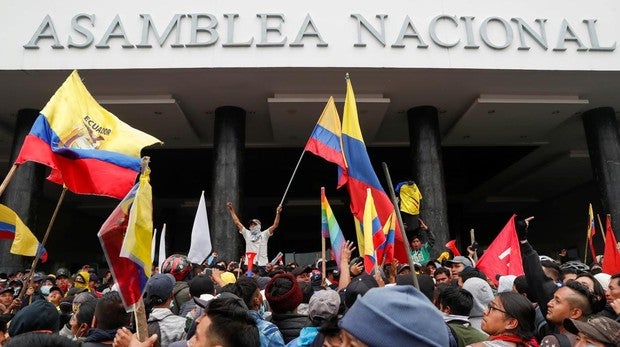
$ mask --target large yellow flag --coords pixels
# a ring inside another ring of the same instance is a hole
[[[126,233],[119,256],[130,259],[143,269],[144,273],[147,277],[151,277],[151,250],[153,223],[152,218],[152,189],[149,180],[150,169],[146,168],[140,176],[138,189],[129,213],[129,219]]]

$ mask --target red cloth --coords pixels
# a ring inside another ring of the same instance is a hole
[[[602,267],[602,270],[604,273],[613,274],[620,272],[620,253],[618,249],[618,245],[611,224],[611,219],[610,215],[607,215],[606,224],[606,234],[604,255]]]
[[[516,275],[514,276],[524,275],[519,242],[514,221],[516,215],[513,215],[505,226],[481,257],[476,266],[480,270],[487,276],[497,285],[498,281],[495,275]]]

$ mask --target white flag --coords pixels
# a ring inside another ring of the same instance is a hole
[[[152,237],[151,254],[151,266],[153,263],[155,255],[156,241],[157,229],[154,229]]]
[[[165,239],[166,235],[166,225],[164,222],[160,238],[158,257],[158,262],[159,270],[161,273],[162,269],[162,266],[167,257],[166,256],[166,243]]]
[[[202,191],[192,230],[191,243],[188,258],[191,263],[201,264],[206,259],[211,252],[212,247],[211,242],[209,225],[208,223],[206,205],[204,195],[204,191]]]

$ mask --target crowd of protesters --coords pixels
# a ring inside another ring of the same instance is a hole
[[[516,223],[525,275],[489,278],[475,267],[472,248],[469,256],[458,256],[445,260],[431,259],[413,268],[395,261],[366,274],[360,257],[354,257],[355,245],[346,241],[338,262],[330,260],[325,263],[326,273],[323,277],[321,260],[314,264],[304,264],[275,262],[255,266],[250,276],[244,263],[221,261],[214,252],[204,264],[191,264],[185,255],[171,255],[148,281],[143,298],[146,307],[148,338],[140,343],[135,332],[134,315],[127,313],[110,272],[97,273],[86,265],[73,274],[61,267],[54,274],[30,273],[0,274],[0,346],[112,346],[116,347],[163,346],[433,346],[443,347],[482,346],[620,346],[620,274],[604,274],[597,263],[589,265],[562,256],[556,260],[538,254],[527,240],[528,220],[519,219]],[[429,241],[433,242],[432,232],[421,222],[418,235],[411,238],[413,252],[425,250],[419,257],[426,258]],[[419,289],[413,286],[414,278],[412,272],[416,273]]]

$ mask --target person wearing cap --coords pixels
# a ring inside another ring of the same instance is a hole
[[[287,347],[308,347],[313,345],[319,333],[319,327],[334,316],[338,315],[341,300],[339,295],[336,291],[329,289],[325,290],[320,290],[314,293],[309,301],[308,316],[311,322],[311,326],[305,327],[300,331],[300,336],[287,344]]]
[[[14,289],[11,287],[7,287],[0,290],[0,309],[2,314],[9,314],[16,308],[21,307],[21,302],[18,298],[14,298]]]
[[[56,272],[56,276],[55,285],[58,286],[65,294],[70,288],[70,282],[69,280],[70,276],[70,272],[65,268],[59,268]]]
[[[98,288],[98,276],[94,273],[89,273],[90,276],[88,284],[89,291],[96,295],[98,299],[99,298],[102,296],[102,293],[97,290]]]
[[[268,257],[268,239],[272,236],[280,221],[280,216],[282,209],[282,205],[278,205],[276,209],[276,216],[272,225],[268,228],[264,230],[261,230],[261,222],[257,219],[251,219],[247,229],[244,225],[243,225],[235,212],[232,202],[228,202],[226,205],[235,224],[245,240],[246,244],[246,253],[255,253],[256,257],[254,263],[259,266],[264,267],[269,262]]]
[[[42,293],[40,289],[42,285],[42,283],[45,278],[44,276],[38,273],[35,273],[32,278],[32,280],[22,300],[22,309],[28,305],[37,300],[46,300],[45,296]]]
[[[451,272],[451,276],[453,280],[458,280],[458,276],[463,269],[468,266],[473,268],[473,264],[472,262],[468,257],[462,256],[456,256],[451,260],[447,260],[445,261],[445,265],[449,267]]]
[[[296,268],[292,270],[292,273],[295,277],[298,282],[303,282],[310,283],[311,281],[310,275],[312,271],[312,269],[310,266],[306,265],[307,266],[301,266]]]
[[[422,219],[418,218],[419,226],[411,239],[411,254],[413,262],[421,264],[425,264],[431,259],[430,254],[435,243],[435,239],[433,234],[428,227],[423,221]]]
[[[57,310],[61,310],[59,306],[64,294],[60,288],[56,286],[54,286],[49,289],[49,293],[47,299],[47,300],[55,306]]]
[[[171,343],[185,338],[185,327],[186,319],[175,315],[169,308],[173,298],[173,290],[175,279],[169,274],[156,274],[148,279],[145,291],[145,303],[153,307],[147,321],[150,334],[156,333],[161,347],[166,347]]]
[[[569,319],[564,320],[563,325],[566,330],[576,335],[576,342],[575,347],[611,347],[620,346],[620,323],[610,318],[598,316],[600,317],[591,317],[584,321]]]

